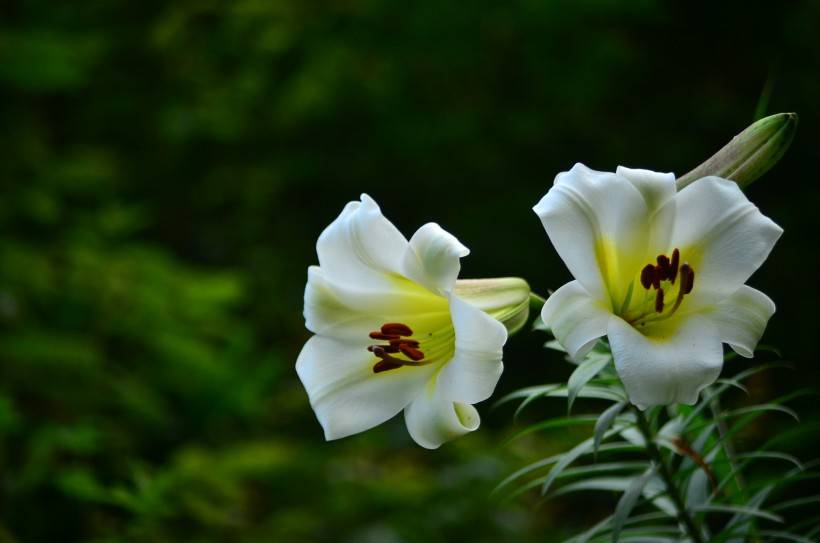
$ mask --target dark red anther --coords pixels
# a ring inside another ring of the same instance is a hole
[[[681,279],[680,291],[683,295],[687,294],[692,291],[694,280],[694,272],[687,262],[680,266],[680,281]]]
[[[398,339],[393,339],[389,340],[392,346],[396,346],[407,345],[411,347],[419,347],[420,343],[417,340],[402,338]]]
[[[651,264],[647,264],[641,272],[640,280],[643,287],[648,291],[652,285],[656,283],[656,271],[655,266]]]
[[[386,334],[378,331],[374,331],[369,333],[369,337],[373,339],[386,340],[399,339],[399,336],[394,334]]]
[[[664,292],[662,289],[658,289],[656,294],[655,305],[655,311],[658,313],[662,313],[664,308]]]
[[[694,285],[695,273],[694,271],[688,264],[684,263],[681,267],[680,271],[681,273],[681,291],[685,294],[689,294],[692,290]],[[686,270],[684,273],[684,268]]]
[[[374,350],[379,349],[385,353],[399,353],[399,347],[394,345],[387,345],[383,346],[379,345],[372,345],[367,347],[367,350],[371,352],[377,352]]]
[[[670,259],[664,254],[657,256],[657,267],[659,278],[662,281],[668,279],[670,275]]]
[[[678,273],[679,265],[680,254],[679,249],[675,248],[672,255],[670,266],[669,278],[672,284],[674,284]]]
[[[408,326],[402,323],[387,323],[381,326],[381,332],[386,335],[410,336],[413,335],[412,329]]]
[[[422,360],[425,356],[423,352],[415,348],[405,344],[403,344],[398,347],[402,353],[412,360],[417,361]]]
[[[396,369],[402,366],[402,364],[388,360],[381,360],[373,366],[373,372],[378,373],[391,370]]]

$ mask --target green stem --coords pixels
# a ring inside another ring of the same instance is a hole
[[[546,302],[545,298],[531,291],[529,297],[531,309],[535,309],[540,311],[543,306]]]
[[[633,405],[638,427],[644,438],[648,456],[657,464],[659,472],[666,486],[668,494],[678,513],[678,519],[685,527],[693,543],[704,543],[701,531],[688,511],[682,498],[681,493],[671,473],[668,465],[664,457],[654,441],[654,436],[645,414]]]

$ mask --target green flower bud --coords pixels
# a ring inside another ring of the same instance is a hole
[[[780,113],[759,120],[737,135],[725,146],[709,159],[693,170],[678,179],[677,186],[679,190],[698,179],[708,176],[717,176],[735,181],[741,188],[745,188],[775,165],[784,155],[795,135],[798,122],[797,113]]]
[[[474,279],[460,279],[456,281],[454,291],[455,295],[482,310],[503,324],[511,335],[524,326],[529,317],[530,295],[530,288],[527,282],[520,278],[508,277],[506,278]]]

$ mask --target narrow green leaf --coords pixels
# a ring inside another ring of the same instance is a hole
[[[550,392],[554,390],[558,390],[563,385],[557,385],[552,388],[546,391],[536,394],[531,395],[524,399],[519,405],[516,409],[513,415],[513,421],[517,421],[519,419],[520,415],[526,407],[535,401],[546,396]]]
[[[763,536],[776,539],[782,540],[793,541],[799,543],[816,543],[816,540],[783,531],[761,530],[758,533]]]
[[[728,418],[749,413],[766,412],[780,412],[785,413],[795,419],[795,421],[799,422],[799,415],[792,409],[782,405],[768,403],[766,404],[760,404],[732,410],[725,413],[725,417]]]
[[[736,455],[736,459],[747,459],[751,460],[766,459],[783,460],[791,463],[800,470],[804,469],[803,465],[797,457],[789,454],[775,451],[754,451],[752,452],[740,453]]]
[[[692,421],[704,410],[710,406],[712,400],[718,398],[727,390],[734,385],[725,381],[721,385],[708,389],[701,400],[684,421],[684,428],[688,428]],[[755,374],[768,369],[788,366],[783,362],[772,362],[750,368],[734,376],[733,380],[739,382]]]
[[[575,416],[570,416],[552,419],[533,424],[516,433],[504,441],[503,445],[506,445],[522,437],[538,431],[546,430],[586,424],[592,424],[597,421],[596,416],[588,416],[579,415]]]
[[[755,354],[762,352],[767,352],[773,354],[779,358],[783,358],[781,351],[776,347],[771,345],[765,344],[758,344],[755,350]]]
[[[593,439],[590,438],[578,444],[574,448],[567,452],[555,463],[543,482],[542,490],[542,494],[546,494],[552,484],[561,472],[573,462],[583,455],[591,451],[592,447]],[[607,432],[604,436],[616,435],[621,429],[616,427]]]
[[[613,516],[609,516],[593,526],[588,530],[570,539],[567,540],[563,543],[586,543],[594,537],[599,532],[609,525]]]
[[[716,494],[720,492],[741,473],[756,460],[764,459],[775,460],[783,460],[792,463],[797,469],[802,471],[803,467],[799,459],[791,455],[774,451],[755,451],[751,452],[737,454],[735,458],[742,461],[731,470],[726,476],[721,479],[715,492]],[[716,447],[710,455],[719,450]],[[728,459],[723,462],[729,462]]]
[[[806,536],[810,538],[813,538],[819,534],[820,534],[820,525],[818,525],[818,526],[808,532],[807,532]]]
[[[812,496],[799,498],[780,503],[770,508],[773,511],[779,511],[795,507],[816,503],[820,503],[820,495],[816,495]]]
[[[612,358],[608,355],[600,355],[592,356],[592,353],[576,368],[570,376],[567,383],[568,412],[571,412],[572,406],[579,393],[587,384],[592,379],[605,367],[612,362]]]
[[[614,404],[605,410],[598,419],[595,424],[593,438],[593,456],[596,461],[597,459],[597,455],[604,433],[612,426],[613,422],[617,416],[623,409],[626,405],[626,402],[621,401]]]
[[[504,404],[517,399],[524,399],[516,410],[514,418],[517,418],[522,409],[538,399],[546,397],[565,397],[569,394],[565,385],[553,384],[529,387],[511,393],[499,399],[492,407],[493,410]],[[587,386],[577,394],[578,397],[616,401],[626,401],[625,395],[620,388],[598,385],[597,381]]]
[[[507,394],[499,399],[493,404],[492,409],[496,409],[502,405],[518,399],[525,399],[534,395],[540,395],[547,391],[564,386],[556,383],[540,385],[520,389]]]
[[[820,530],[820,515],[814,515],[800,521],[790,524],[789,529],[793,532],[797,532],[803,530],[807,528],[811,528]],[[810,536],[812,532],[811,531],[804,535]]]
[[[538,399],[546,397],[565,397],[569,394],[566,386],[562,384],[551,384],[533,387],[529,387],[515,391],[501,398],[490,408],[494,410],[502,405],[517,399],[523,399],[522,403],[518,406],[514,414],[515,421],[526,406]],[[587,386],[578,393],[578,397],[616,401],[620,401],[625,400],[625,396],[620,388],[600,385],[596,382]]]
[[[656,471],[656,467],[653,463],[641,476],[636,478],[632,481],[619,500],[615,510],[613,518],[612,541],[614,543],[618,542],[624,523],[631,513],[637,501],[641,495],[646,484]]]
[[[498,484],[492,492],[493,494],[497,494],[500,490],[509,485],[513,482],[539,469],[544,468],[554,463],[563,456],[563,453],[539,460],[521,468],[507,477]],[[602,445],[599,450],[601,452],[637,452],[642,450],[629,443],[625,442],[615,442]]]
[[[721,533],[720,537],[724,540],[739,527],[743,526],[743,535],[748,534],[749,527],[748,522],[753,518],[742,513],[738,513],[729,520],[725,527],[725,534]],[[769,484],[759,491],[747,501],[746,506],[752,508],[759,508],[765,501],[777,485],[773,484]],[[719,485],[718,491],[722,490],[722,485]],[[723,538],[724,534],[727,537]]]
[[[573,468],[569,468],[564,471],[559,478],[566,478],[583,476],[595,473],[626,471],[642,471],[646,469],[648,464],[644,461],[623,461],[619,462],[597,463]]]
[[[625,492],[636,477],[601,477],[583,480],[565,485],[551,493],[551,497],[555,497],[575,492],[588,490],[609,491]]]
[[[541,492],[545,495],[548,491],[554,481],[562,471],[581,456],[590,450],[592,442],[593,440],[589,439],[584,441],[569,451],[565,453],[559,461],[555,463],[553,467],[544,479]]]
[[[663,536],[677,536],[681,533],[677,527],[666,525],[647,525],[639,527],[623,530],[620,539],[621,543],[636,542],[648,542],[655,543],[671,541],[676,543],[681,540],[676,537],[660,537]],[[608,543],[615,540],[611,537],[599,536],[593,540],[593,543]]]
[[[628,537],[624,537],[621,541],[623,543],[679,543],[680,539],[676,537],[674,538],[669,538],[653,536],[632,536]],[[593,542],[595,543],[607,541],[604,539],[597,539]]]
[[[743,416],[728,429],[713,446],[713,448],[719,447],[726,441],[736,434],[764,413],[771,411],[776,407],[783,407],[778,405],[784,402],[811,392],[807,389],[785,395],[769,403],[762,406],[752,406],[736,411],[741,411]]]
[[[563,541],[563,543],[587,543],[593,537],[599,533],[606,533],[614,515],[610,515],[599,522],[586,531],[571,538]],[[630,517],[623,525],[636,525],[643,522],[663,520],[669,518],[668,514],[661,512],[649,513]]]
[[[707,504],[690,508],[694,512],[703,512],[707,513],[711,512],[720,513],[732,513],[744,515],[750,517],[755,517],[764,519],[779,523],[783,523],[783,518],[770,512],[765,511],[752,507],[747,507],[728,505],[713,505]]]
[[[625,396],[620,391],[610,387],[598,386],[594,383],[585,387],[577,393],[577,397],[592,399],[598,399],[614,401],[626,401]],[[553,397],[568,397],[568,390],[564,387],[546,393],[546,396]]]
[[[749,393],[748,388],[739,381],[735,379],[729,378],[721,378],[723,379],[718,379],[715,383],[719,385],[725,384],[738,389],[744,392],[748,397]]]
[[[516,471],[497,484],[491,493],[492,494],[497,494],[505,487],[511,484],[511,483],[532,472],[550,465],[557,461],[563,454],[557,454],[534,462]]]

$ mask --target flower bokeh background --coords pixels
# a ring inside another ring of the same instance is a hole
[[[578,161],[606,171],[620,164],[684,174],[765,112],[796,111],[802,118],[795,143],[781,163],[748,190],[749,197],[786,230],[768,262],[750,281],[779,304],[763,342],[777,347],[796,369],[761,375],[751,389],[757,400],[817,385],[817,183],[820,42],[815,38],[820,5],[809,0],[755,8],[747,3],[548,1],[465,6],[423,0],[404,7],[384,0],[181,2],[8,2],[0,6],[0,506],[0,541],[260,541],[317,542],[553,541],[602,516],[618,498],[599,495],[540,503],[536,494],[509,504],[490,499],[492,486],[518,465],[575,442],[585,429],[532,435],[504,446],[515,429],[511,409],[480,405],[483,429],[431,453],[413,445],[400,420],[343,441],[325,443],[292,365],[307,334],[300,314],[307,265],[315,263],[315,238],[348,201],[369,192],[406,235],[431,219],[439,222],[473,251],[463,262],[463,276],[524,275],[538,293],[557,288],[570,278],[531,210],[557,174]],[[566,379],[570,370],[556,353],[543,351],[544,334],[523,332],[510,341],[498,394],[529,384]],[[747,447],[777,434],[802,458],[813,458],[818,447],[817,403],[811,395],[797,403],[803,423],[768,415],[738,438]],[[524,420],[562,415],[565,403],[544,401],[524,413]],[[726,364],[730,374],[749,363],[739,359]]]

